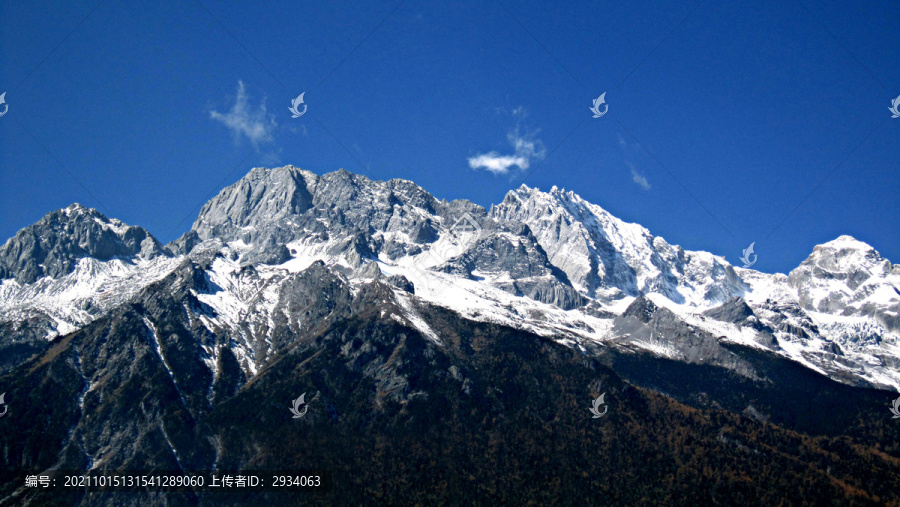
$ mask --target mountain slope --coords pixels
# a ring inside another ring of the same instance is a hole
[[[0,351],[0,372],[13,367],[31,355],[46,349],[50,339],[78,330],[97,318],[125,303],[147,285],[169,273],[179,262],[152,235],[142,228],[130,225],[74,203],[67,208],[49,213],[39,221],[21,230],[0,248]]]
[[[552,340],[507,327],[462,320],[453,312],[415,301],[381,281],[350,283],[320,263],[298,273],[295,286],[304,290],[292,315],[313,317],[299,326],[280,326],[271,340],[272,353],[251,379],[244,378],[229,351],[230,334],[204,331],[199,316],[206,311],[192,292],[212,290],[200,264],[186,263],[155,287],[148,287],[133,303],[71,335],[55,339],[53,350],[24,364],[20,372],[2,376],[12,413],[0,422],[10,439],[4,462],[8,471],[18,469],[262,469],[323,468],[333,470],[337,486],[330,494],[307,497],[316,503],[391,501],[514,502],[586,497],[605,503],[693,502],[712,503],[849,501],[873,504],[897,499],[893,485],[900,479],[896,426],[875,423],[859,437],[811,437],[716,408],[694,409],[626,382],[604,363],[603,353],[594,358]],[[93,505],[164,505],[173,500],[163,495],[96,494],[71,499]],[[1,491],[21,502],[41,502],[41,493],[7,482]],[[289,401],[305,391],[309,413],[298,421],[288,413]],[[610,412],[602,419],[591,418],[588,401],[604,392]],[[439,343],[409,322],[410,311],[429,324]],[[189,505],[223,500],[219,495],[178,496]],[[296,500],[279,495],[255,495],[252,501],[282,504]],[[870,400],[859,413],[871,416],[881,393],[864,393]],[[893,444],[879,450],[863,437],[879,434]],[[218,358],[208,362],[204,346],[216,347]],[[839,385],[819,377],[826,392]]]

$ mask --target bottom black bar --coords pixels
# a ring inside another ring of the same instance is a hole
[[[96,470],[84,471],[47,470],[39,472],[4,473],[7,478],[27,490],[65,492],[83,491],[88,492],[276,492],[328,492],[333,487],[331,471],[312,470],[194,471],[102,471]]]

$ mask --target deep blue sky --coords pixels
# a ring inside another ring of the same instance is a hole
[[[526,176],[516,165],[501,175],[470,168],[469,159],[485,154],[530,160],[526,184],[547,190],[554,185],[570,189],[626,220],[640,223],[673,244],[723,255],[737,265],[742,249],[755,240],[759,270],[787,272],[804,259],[815,245],[847,233],[869,243],[894,262],[900,262],[900,119],[891,119],[888,107],[900,91],[900,33],[895,2],[877,1],[861,6],[852,1],[673,2],[547,3],[525,0],[454,2],[356,2],[275,3],[241,2],[5,2],[0,3],[0,93],[5,91],[9,112],[0,119],[0,238],[7,238],[46,213],[76,201],[145,228],[166,243],[187,230],[203,202],[256,166],[295,165],[322,174],[342,167],[378,179],[409,178],[442,199],[466,198],[489,207]],[[309,111],[299,119],[290,119],[290,101],[302,91]],[[604,91],[610,112],[595,120],[587,108]],[[237,134],[225,124],[263,130],[279,124],[273,135]],[[244,115],[230,115],[243,82]]]

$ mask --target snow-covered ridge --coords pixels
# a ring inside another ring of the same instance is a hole
[[[147,232],[78,205],[54,212],[7,242],[0,254],[0,325],[15,324],[11,329],[40,328],[43,339],[76,330],[133,297],[206,249],[219,254],[205,269],[210,291],[193,294],[208,312],[185,308],[192,322],[200,322],[213,334],[228,330],[234,352],[249,376],[255,374],[277,325],[302,325],[287,311],[281,287],[319,260],[353,284],[371,283],[376,278],[402,276],[413,283],[415,296],[396,288],[396,319],[414,326],[438,344],[442,341],[417,310],[419,303],[445,307],[466,318],[520,328],[578,347],[590,343],[613,344],[623,340],[613,323],[637,297],[646,296],[693,327],[728,342],[769,350],[834,378],[900,390],[900,269],[864,243],[846,235],[814,248],[809,258],[787,276],[732,267],[723,257],[673,246],[638,224],[624,222],[572,192],[553,187],[548,193],[522,185],[489,211],[466,201],[441,202],[408,180],[375,181],[344,171],[320,175],[289,166],[275,169],[258,168],[205,204],[190,232],[169,246],[176,256],[162,248]],[[742,297],[754,315],[731,322],[705,317],[704,312],[726,304]],[[676,350],[649,331],[631,339],[630,347],[677,358]],[[39,244],[48,244],[69,259],[49,272],[28,255]],[[117,242],[130,242],[126,255],[108,254]],[[458,231],[461,220],[471,227]]]
[[[152,260],[138,259],[116,259],[101,261],[91,258],[83,258],[79,260],[73,272],[56,279],[46,276],[31,284],[22,284],[13,279],[0,280],[0,322],[16,322],[42,315],[49,317],[53,324],[43,330],[44,337],[48,339],[75,331],[128,300],[145,287],[165,277],[184,259],[178,258],[158,257]]]
[[[598,297],[613,288],[631,297],[644,293],[660,293],[675,302],[698,307],[706,307],[723,302],[730,297],[743,295],[747,288],[724,258],[705,252],[684,251],[681,247],[669,245],[663,238],[654,236],[644,227],[618,219],[600,207],[584,200],[573,192],[553,187],[548,194],[524,185],[509,192],[502,203],[492,208],[490,216],[501,220],[520,221],[528,225],[553,264],[565,272],[575,287],[590,297]]]

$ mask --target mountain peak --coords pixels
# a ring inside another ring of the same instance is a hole
[[[105,215],[96,209],[85,206],[79,203],[75,202],[64,208],[62,208],[50,213],[51,214],[55,213],[70,218],[75,218],[87,215],[91,216],[95,216],[105,221],[109,220]]]
[[[256,167],[238,181],[222,190],[212,199],[204,205],[191,228],[201,240],[217,237],[226,241],[238,239],[242,230],[260,229],[286,215],[301,213],[312,205],[311,189],[314,189],[319,180],[318,176],[311,172],[289,165],[276,168]]]
[[[839,250],[853,250],[870,251],[875,249],[872,246],[849,235],[842,235],[835,239],[817,246],[816,248],[825,248]]]
[[[848,235],[844,235],[815,247],[809,257],[790,273],[788,279],[791,286],[797,288],[801,304],[805,309],[847,316],[864,314],[891,331],[900,331],[900,320],[896,316],[900,308],[900,299],[896,288],[900,267],[883,258],[873,247]]]
[[[342,169],[321,175],[289,166],[272,169],[258,168],[225,189],[204,205],[190,232],[172,247],[182,253],[203,241],[216,238],[226,243],[239,241],[243,249],[242,262],[282,263],[289,258],[285,244],[297,241],[322,245],[330,241],[337,242],[327,248],[342,250],[347,238],[374,234],[387,235],[386,247],[394,256],[410,245],[400,245],[394,240],[402,237],[425,243],[433,240],[442,218],[438,215],[450,209],[471,209],[465,202],[442,204],[426,191],[411,181],[399,179],[380,181]],[[384,242],[385,237],[371,238],[372,242]]]
[[[559,186],[553,185],[548,193],[558,199],[573,200],[583,200],[580,196],[573,191],[558,187]]]
[[[97,209],[88,207],[76,202],[64,208],[57,210],[46,215],[42,219],[58,220],[62,222],[77,223],[84,221],[92,221],[102,227],[112,229],[119,233],[124,232],[129,226],[117,219],[108,217]]]
[[[746,286],[724,259],[700,252],[687,252],[666,242],[639,224],[626,222],[614,216],[601,207],[585,200],[576,193],[554,186],[548,193],[524,186],[509,192],[503,202],[490,211],[494,220],[521,222],[528,226],[552,263],[564,272],[574,287],[591,297],[601,297],[605,294],[615,298],[623,294],[631,296],[654,292],[662,294],[674,302],[704,305],[723,301],[744,292]],[[694,274],[690,279],[683,277],[685,270]]]
[[[86,207],[81,204],[76,202],[71,204],[67,207],[59,211],[65,211],[67,215],[68,214],[74,212],[80,213],[91,209]]]
[[[768,301],[783,301],[782,277],[746,270],[737,273],[724,258],[671,245],[639,224],[626,222],[569,190],[554,186],[547,192],[521,184],[488,212],[468,200],[440,201],[409,179],[374,180],[342,169],[320,175],[289,165],[273,168],[254,168],[205,204],[191,230],[171,247],[176,254],[190,254],[197,264],[174,259],[143,260],[158,253],[172,255],[142,229],[128,225],[77,203],[53,212],[18,233],[0,249],[0,279],[14,277],[20,282],[2,294],[9,307],[21,306],[20,299],[30,297],[34,308],[44,308],[43,292],[61,295],[59,313],[73,330],[109,308],[106,301],[123,301],[176,266],[205,270],[215,284],[237,298],[215,310],[223,316],[234,310],[234,300],[262,309],[261,286],[282,283],[317,260],[356,285],[382,276],[406,276],[417,300],[435,302],[464,313],[477,306],[478,314],[540,328],[568,329],[580,336],[604,340],[608,332],[591,319],[626,314],[649,326],[649,313],[656,307],[690,317],[727,302],[707,316],[758,331],[771,328],[775,334],[803,326],[801,320],[779,327],[790,316]],[[816,247],[809,259],[787,278],[803,309],[824,312],[840,318],[868,319],[863,327],[806,327],[807,338],[829,332],[849,354],[853,343],[875,343],[900,330],[900,266],[893,266],[870,246],[848,235]],[[78,303],[58,288],[78,285],[80,295],[104,287]],[[121,287],[112,299],[109,281],[117,276]],[[233,322],[243,323],[248,314],[241,310]],[[900,386],[900,374],[884,376]],[[743,340],[743,335],[729,332],[730,339]]]
[[[861,268],[870,269],[876,264],[889,263],[872,246],[849,235],[842,235],[836,239],[814,247],[813,251],[801,266],[806,265],[815,265],[833,271],[849,271]]]
[[[159,242],[147,231],[140,227],[128,225],[116,219],[109,218],[95,209],[86,207],[77,202],[69,206],[49,213],[33,224],[22,229],[0,248],[0,279],[14,278],[21,283],[31,283],[44,276],[58,278],[71,272],[80,259],[89,257],[104,261],[117,257],[128,257],[139,256],[147,258],[168,254]]]

